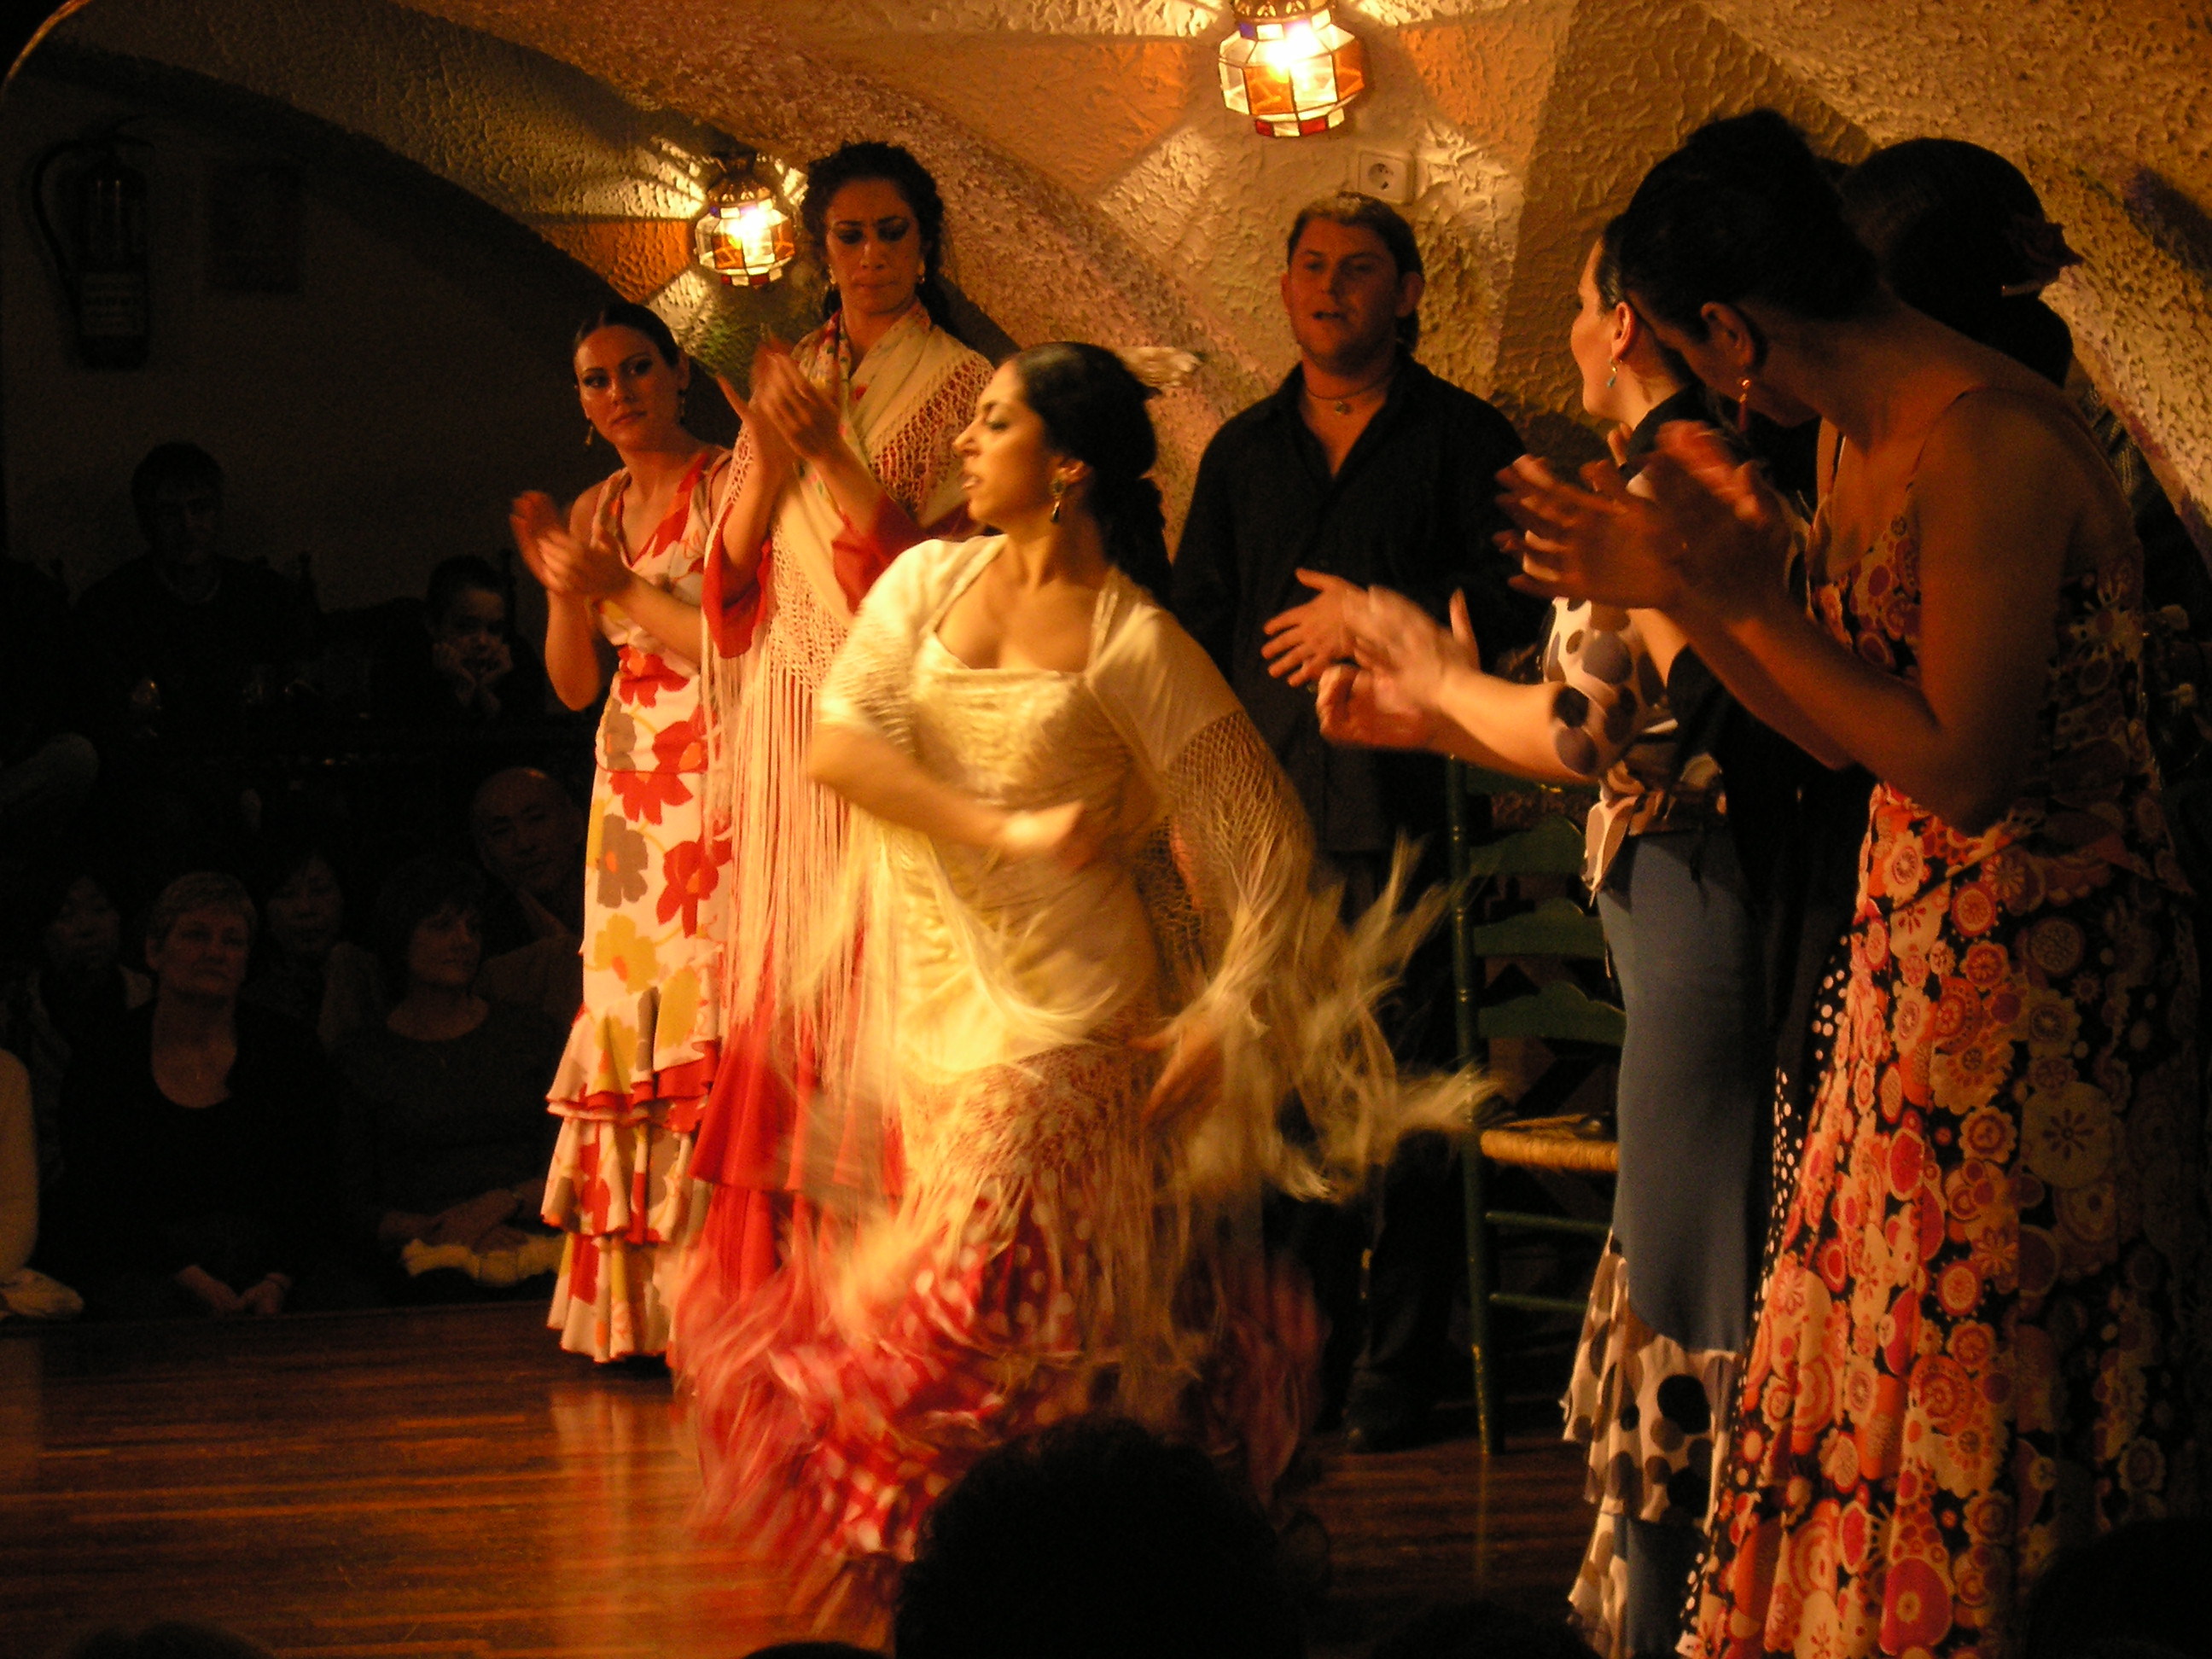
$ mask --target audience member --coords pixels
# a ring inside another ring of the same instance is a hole
[[[432,571],[419,620],[388,641],[374,671],[374,708],[376,718],[394,725],[433,730],[511,729],[541,723],[546,717],[547,682],[542,662],[513,629],[507,586],[490,562],[466,554],[445,560]]]
[[[1486,662],[1536,637],[1544,607],[1506,586],[1513,572],[1491,539],[1506,526],[1488,479],[1522,451],[1514,428],[1491,405],[1442,380],[1413,358],[1425,278],[1419,247],[1406,220],[1378,199],[1346,193],[1307,206],[1293,222],[1279,288],[1300,360],[1275,392],[1230,420],[1206,447],[1174,567],[1172,610],[1229,680],[1292,781],[1314,827],[1316,848],[1345,881],[1348,908],[1364,908],[1383,888],[1395,843],[1405,835],[1427,842],[1426,881],[1443,878],[1445,763],[1437,756],[1332,747],[1321,735],[1311,686],[1328,664],[1351,655],[1340,609],[1346,588],[1379,584],[1408,595],[1441,622],[1452,592],[1463,591]],[[1324,1368],[1324,1419],[1346,1395],[1348,1443],[1377,1450],[1417,1437],[1452,1358],[1445,1334],[1451,1299],[1465,1280],[1455,1164],[1434,1136],[1409,1139],[1381,1185],[1378,1227],[1317,1207],[1287,1215],[1334,1327]],[[1440,937],[1415,957],[1390,1022],[1398,1056],[1431,1064],[1455,1060],[1449,947]],[[1369,1254],[1363,1352],[1362,1252]]]
[[[82,1311],[82,1301],[73,1291],[28,1266],[39,1237],[40,1196],[29,1074],[18,1059],[0,1049],[0,1319],[10,1315],[34,1318],[66,1318]]]
[[[64,832],[99,774],[98,753],[82,731],[81,657],[65,593],[60,584],[27,563],[0,556],[0,856],[21,856],[55,843]]]
[[[142,460],[131,480],[132,502],[150,550],[96,583],[80,602],[78,617],[89,649],[109,665],[133,725],[170,737],[222,737],[238,732],[252,713],[279,699],[310,651],[313,617],[290,584],[270,570],[220,554],[224,481],[221,467],[206,452],[187,442],[158,446]]]
[[[368,951],[343,937],[346,916],[345,895],[331,856],[310,843],[281,848],[265,860],[258,885],[263,924],[258,966],[241,994],[243,1000],[274,1011],[314,1031],[326,1052],[332,1052],[351,1033],[380,1022],[388,1001],[376,959]]]
[[[2200,1516],[2137,1520],[2059,1553],[2045,1569],[2028,1600],[2019,1649],[2020,1659],[2212,1659],[2212,1622],[2206,1620],[2200,1597],[2205,1571],[2212,1566],[2212,1518]]]
[[[493,1002],[476,994],[484,878],[471,865],[432,855],[405,864],[386,881],[378,903],[379,945],[389,979],[403,991],[384,1020],[356,1032],[337,1048],[337,1065],[352,1085],[359,1122],[348,1140],[348,1177],[362,1197],[376,1242],[406,1270],[387,1275],[401,1300],[450,1299],[550,1272],[559,1264],[559,1237],[535,1220],[558,1123],[546,1110],[546,1094],[566,1036],[566,1025],[534,1008]]]
[[[478,788],[471,806],[471,827],[478,859],[499,885],[484,907],[483,939],[486,957],[478,988],[491,1000],[538,1007],[564,1022],[572,1019],[582,1000],[581,932],[583,921],[585,820],[573,799],[555,779],[534,768],[515,767],[495,774]]]
[[[989,1453],[933,1509],[897,1592],[894,1648],[900,1659],[1291,1659],[1305,1652],[1299,1616],[1266,1519],[1196,1448],[1166,1443],[1128,1420],[1097,1416],[1073,1419]]]
[[[1540,1620],[1483,1599],[1454,1602],[1427,1609],[1376,1645],[1369,1659],[1596,1659],[1592,1650],[1562,1621]]]
[[[155,902],[146,923],[145,954],[156,981],[152,1003],[127,1015],[110,1038],[75,1054],[63,1097],[64,1261],[76,1271],[94,1312],[120,1316],[275,1315],[311,1273],[324,1281],[306,1291],[310,1301],[341,1297],[333,1242],[340,1216],[333,1141],[336,1084],[312,1035],[292,1021],[239,1000],[257,919],[244,886],[227,875],[198,872],[173,881]]]
[[[122,915],[104,878],[80,865],[64,866],[30,907],[29,921],[36,933],[37,960],[10,984],[0,1003],[0,1047],[15,1054],[27,1067],[33,1098],[40,1189],[52,1195],[64,1170],[60,1125],[63,1085],[74,1053],[94,1042],[128,1012],[145,1006],[154,997],[152,981],[121,961]]]

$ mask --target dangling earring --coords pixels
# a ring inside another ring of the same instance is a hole
[[[598,435],[595,426],[587,420],[584,446],[588,449],[595,443]]]
[[[684,417],[686,404],[686,389],[679,386],[677,399],[677,416],[679,422]]]
[[[1053,504],[1049,515],[1049,522],[1057,525],[1060,520],[1061,509],[1067,486],[1065,479],[1054,478],[1052,486]]]
[[[1748,375],[1741,380],[1737,402],[1736,425],[1739,434],[1747,434],[1751,429],[1752,416],[1748,401],[1753,389],[1753,380]]]
[[[1607,388],[1611,388],[1615,385],[1620,363],[1619,358],[1615,357],[1609,360],[1609,373],[1605,385]]]

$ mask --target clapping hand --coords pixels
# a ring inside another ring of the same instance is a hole
[[[1628,608],[1665,609],[1680,599],[1684,585],[1682,535],[1656,501],[1630,493],[1619,467],[1609,461],[1592,461],[1580,471],[1586,489],[1561,482],[1540,459],[1524,454],[1496,476],[1502,488],[1500,506],[1518,528],[1498,537],[1499,546],[1522,559],[1523,572],[1511,584],[1522,591],[1576,601],[1592,600]]]
[[[739,420],[752,444],[756,465],[767,469],[770,477],[779,481],[788,475],[795,458],[793,448],[770,416],[763,395],[775,380],[775,372],[767,366],[772,359],[789,363],[788,353],[779,343],[764,339],[755,352],[750,379],[755,395],[752,400],[740,395],[729,378],[718,374],[714,379],[725,398]]]
[[[765,341],[754,357],[750,402],[740,415],[757,415],[788,453],[819,465],[834,459],[843,447],[837,406],[828,395],[802,373],[787,350],[776,343]]]
[[[1322,679],[1318,706],[1322,732],[1331,742],[1379,748],[1419,748],[1431,745],[1445,720],[1440,702],[1448,675],[1455,671],[1480,672],[1480,653],[1463,594],[1455,592],[1450,605],[1451,628],[1448,633],[1407,599],[1387,589],[1376,588],[1359,592],[1347,603],[1346,617],[1354,661],[1333,666]]]
[[[588,599],[613,599],[628,587],[632,574],[617,550],[603,539],[580,540],[564,525],[550,496],[533,490],[516,498],[510,514],[510,526],[519,550],[534,575],[550,592]]]

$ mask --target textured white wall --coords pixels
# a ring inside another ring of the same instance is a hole
[[[1573,380],[1563,347],[1568,294],[1587,241],[1646,167],[1700,120],[1764,102],[1782,106],[1838,156],[1918,132],[1975,138],[2021,161],[2092,263],[2053,289],[2093,368],[2170,484],[2201,513],[2212,494],[2212,316],[2203,204],[2212,202],[2212,27],[2201,0],[1368,0],[1340,14],[1366,43],[1375,89],[1337,134],[1294,141],[1261,140],[1219,105],[1212,64],[1226,8],[1152,0],[98,0],[68,27],[286,97],[425,162],[514,214],[633,292],[663,276],[684,200],[682,151],[705,123],[796,160],[859,136],[904,141],[939,174],[954,216],[954,278],[1019,342],[1069,334],[1116,343],[1170,341],[1206,354],[1199,383],[1159,405],[1172,499],[1214,422],[1279,375],[1291,357],[1273,292],[1283,227],[1301,201],[1346,181],[1360,147],[1412,155],[1419,194],[1412,210],[1432,266],[1424,356],[1443,373],[1501,403],[1540,447],[1574,448]],[[680,270],[655,299],[710,356],[733,353],[750,323]]]

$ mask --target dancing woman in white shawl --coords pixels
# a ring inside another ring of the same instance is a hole
[[[1425,917],[1394,924],[1384,906],[1355,940],[1336,925],[1334,894],[1310,895],[1310,851],[1302,815],[1275,763],[1207,657],[1152,598],[1167,573],[1145,389],[1111,352],[1059,343],[1026,350],[996,373],[957,446],[971,512],[1005,533],[914,548],[872,592],[821,695],[809,772],[853,804],[857,897],[848,926],[867,935],[842,1072],[823,1095],[840,1113],[823,1141],[848,1172],[894,1139],[904,1157],[902,1191],[861,1207],[842,1247],[780,1277],[741,1318],[690,1335],[685,1363],[707,1473],[706,1507],[753,1553],[795,1566],[803,1597],[886,1595],[931,1503],[989,1447],[1064,1415],[1104,1404],[1236,1456],[1260,1495],[1273,1489],[1299,1433],[1313,1320],[1299,1297],[1266,1284],[1252,1225],[1262,1182],[1313,1188],[1325,1174],[1360,1172],[1404,1119],[1437,1120],[1465,1105],[1463,1084],[1402,1092],[1370,1012],[1373,995]],[[1314,1147],[1293,1150],[1276,1133],[1277,1107],[1296,1091],[1317,1130]]]

